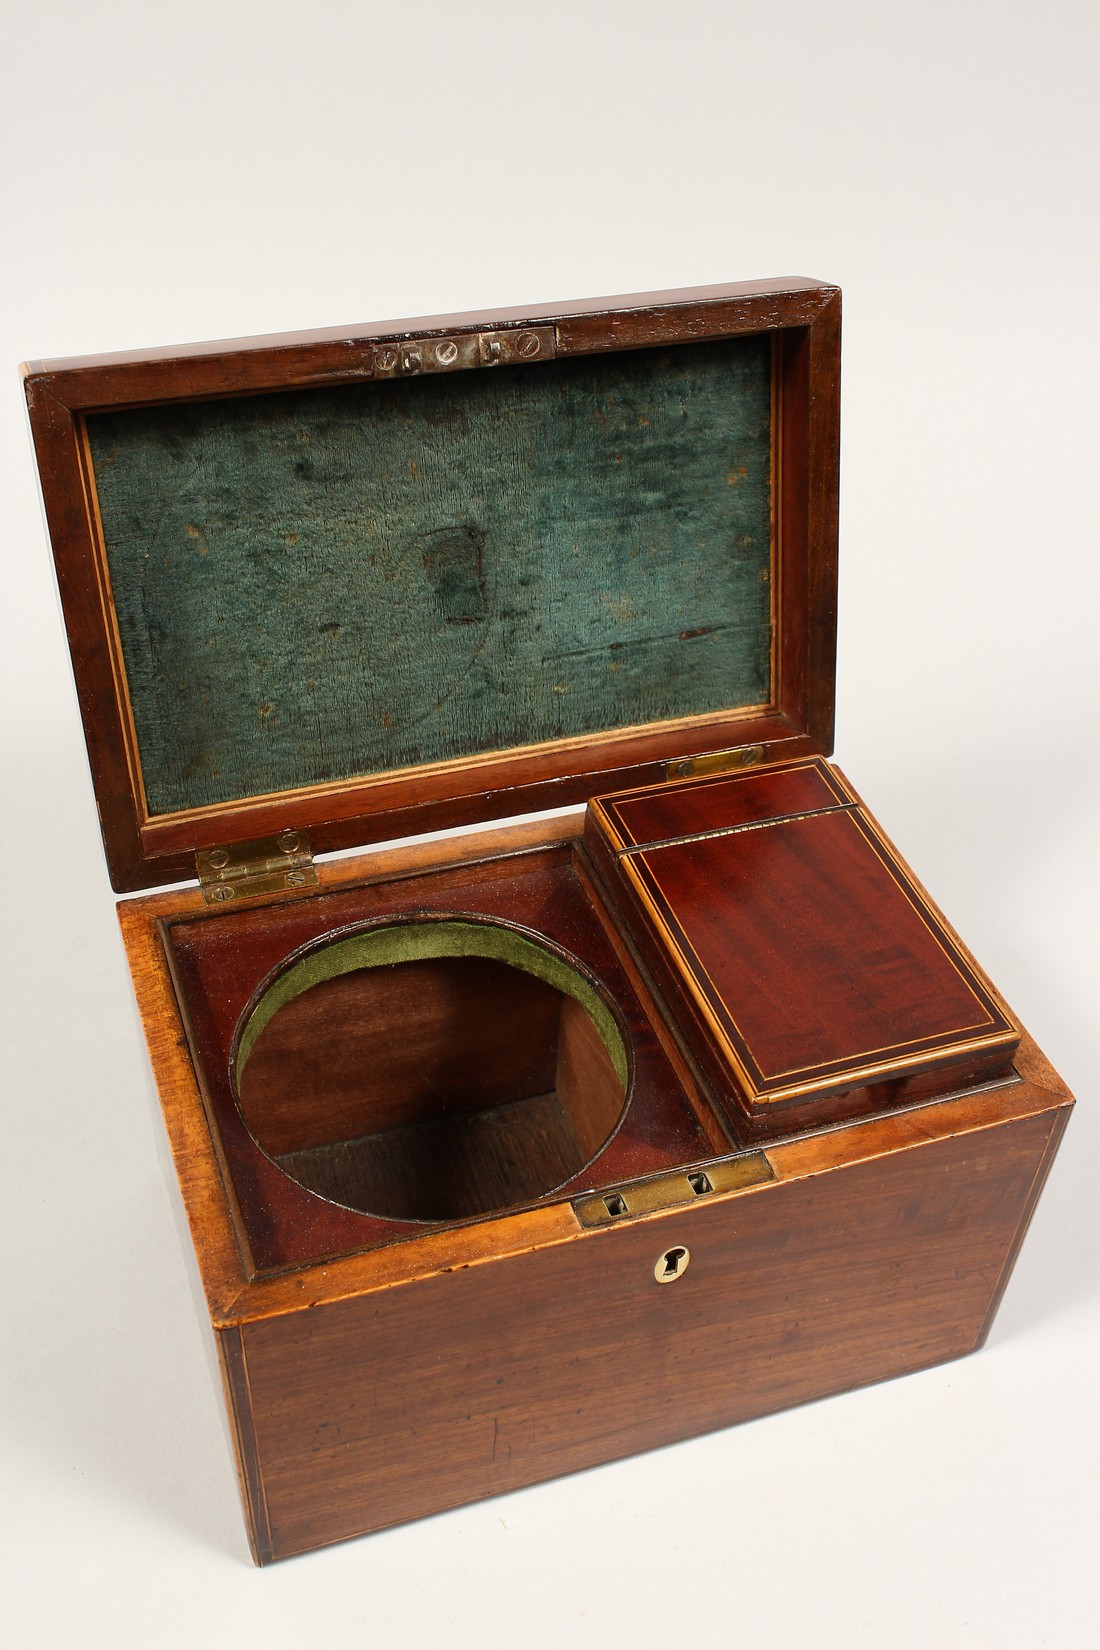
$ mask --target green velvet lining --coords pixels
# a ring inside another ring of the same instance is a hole
[[[628,1051],[615,1017],[593,985],[568,962],[512,929],[448,919],[380,927],[336,941],[310,953],[277,977],[255,1007],[242,1030],[236,1057],[236,1074],[239,1081],[256,1040],[277,1011],[301,993],[322,982],[356,970],[425,959],[479,957],[503,962],[534,976],[578,1002],[596,1026],[624,1090],[628,1080]]]
[[[90,415],[87,429],[149,812],[155,815],[478,753],[766,702],[770,699],[770,341],[752,337],[495,369]]]

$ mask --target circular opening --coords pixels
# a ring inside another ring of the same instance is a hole
[[[575,1176],[613,1134],[623,1108],[629,1065],[626,1042],[612,1009],[580,966],[516,930],[495,924],[436,919],[389,925],[334,939],[304,954],[280,972],[255,1004],[240,1034],[235,1062],[238,1107],[258,1143],[290,1178],[323,1197],[357,1210],[397,1219],[442,1221],[483,1214],[539,1198]]]

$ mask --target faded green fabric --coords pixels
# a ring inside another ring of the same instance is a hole
[[[628,1060],[625,1042],[612,1012],[592,984],[565,960],[512,929],[492,925],[443,920],[379,927],[332,943],[310,953],[279,976],[257,1004],[243,1029],[235,1062],[238,1082],[258,1036],[281,1007],[313,986],[356,970],[427,959],[471,957],[489,958],[523,970],[577,1001],[595,1024],[624,1090],[628,1079]]]
[[[93,415],[87,425],[149,812],[158,814],[483,752],[768,701],[770,697],[770,353],[767,339],[749,338],[548,363]]]

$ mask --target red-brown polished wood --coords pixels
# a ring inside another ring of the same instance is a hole
[[[541,980],[488,958],[464,957],[420,960],[393,967],[358,969],[317,984],[283,1006],[261,1034],[236,1085],[242,1116],[265,1150],[274,1157],[348,1140],[368,1131],[383,1132],[428,1122],[437,1114],[437,1094],[445,1092],[448,1114],[460,1116],[554,1088],[561,996]]]
[[[815,813],[845,805],[850,799],[825,763],[805,762],[732,774],[728,772],[599,798],[592,815],[617,853],[806,813]]]
[[[106,357],[35,363],[26,369],[25,389],[112,885],[123,892],[193,876],[196,850],[306,828],[317,853],[585,800],[595,794],[662,779],[668,761],[739,743],[762,744],[792,756],[831,749],[833,723],[839,416],[839,291],[824,283],[794,279],[406,322]],[[372,348],[385,340],[553,323],[560,357],[760,333],[774,338],[774,589],[776,593],[772,703],[760,710],[740,710],[474,758],[157,817],[146,810],[134,724],[113,607],[83,417],[90,412],[315,385],[360,382],[372,374]]]
[[[595,1157],[555,1195],[568,1195],[706,1157],[725,1136],[693,1110],[613,949],[600,918],[575,875],[567,847],[487,859],[416,878],[403,878],[331,894],[177,921],[166,927],[165,942],[186,1014],[192,1050],[214,1124],[240,1224],[239,1236],[258,1273],[415,1235],[420,1226],[323,1202],[288,1177],[270,1155],[289,1144],[277,1126],[266,1153],[248,1127],[235,1098],[232,1059],[238,1026],[271,977],[290,959],[314,943],[360,930],[371,923],[463,915],[515,924],[561,950],[598,983],[622,1017],[633,1059],[627,1103],[617,1129]],[[256,1117],[257,1104],[249,1084],[246,1070],[245,1116]],[[306,1098],[300,1146],[312,1139]]]
[[[241,1333],[266,1518],[256,1537],[262,1556],[280,1556],[655,1446],[969,1352],[983,1334],[992,1289],[1011,1257],[1018,1224],[1061,1118],[1047,1111],[975,1133],[929,1141],[873,1162],[853,1163],[826,1175],[777,1181],[687,1212],[682,1211],[282,1320],[247,1323]],[[654,1262],[672,1245],[690,1245],[690,1268],[671,1288],[654,1285]]]
[[[167,928],[211,923],[195,890],[129,902],[120,913],[183,1196],[223,1368],[250,1539],[259,1562],[966,1352],[984,1337],[1072,1104],[1063,1086],[1026,1036],[1016,1056],[1019,1076],[987,1089],[767,1144],[772,1181],[596,1230],[581,1228],[568,1199],[555,1199],[514,1214],[421,1230],[406,1240],[263,1276],[249,1275],[219,1145],[195,1077],[163,942]],[[476,879],[481,866],[519,852],[538,855],[580,828],[577,818],[320,866],[322,897],[370,898],[370,890],[450,874]],[[620,937],[607,935],[668,1059],[680,1050]],[[693,1258],[682,1280],[661,1289],[652,1270],[664,1248],[687,1243]],[[287,904],[269,900],[237,915],[281,920]]]
[[[1009,1071],[1018,1033],[959,950],[941,918],[863,810],[858,798],[820,758],[795,766],[711,777],[596,801],[590,808],[585,843],[613,904],[622,910],[671,1002],[685,1001],[689,1021],[698,1026],[698,1057],[715,1074],[718,1095],[734,1094],[736,1108],[751,1120],[767,1107],[858,1093],[893,1080],[938,1072],[938,1083],[995,1076]],[[912,1089],[898,1088],[894,1104],[913,1098]]]
[[[316,893],[268,895],[230,911],[206,908],[196,888],[126,903],[119,915],[221,1367],[250,1542],[261,1562],[954,1356],[980,1344],[1000,1298],[1073,1101],[834,769],[801,760],[832,748],[841,304],[835,287],[798,279],[48,363],[27,369],[28,403],[111,876],[121,890],[193,875],[195,850],[305,827],[317,852],[599,796],[583,853],[578,816],[319,865]],[[759,333],[772,337],[772,691],[767,705],[149,818],[83,424],[93,411],[365,380],[377,342],[552,324],[562,357]],[[295,999],[259,1034],[238,1106],[234,1062],[239,1030],[267,985],[308,949],[375,924],[452,917],[514,926],[576,962],[632,1050],[626,1095],[592,1017],[536,979],[505,983],[487,966],[416,965],[370,983],[338,978]],[[708,1023],[706,989],[669,963],[665,919],[695,941],[692,952],[757,1064],[759,1108],[737,1104]],[[887,1036],[906,1040],[917,1063],[776,1105],[791,1058],[828,1072]],[[730,747],[760,747],[760,772],[666,786],[670,765]],[[971,1012],[987,1014],[990,1042],[940,1058]],[[690,1267],[667,1288],[654,1277],[668,1249],[690,1249]],[[413,1059],[402,1044],[407,1021],[425,1044]]]

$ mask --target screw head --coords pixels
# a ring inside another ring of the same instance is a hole
[[[377,351],[375,359],[377,367],[384,371],[392,371],[397,365],[397,356],[395,350],[388,348],[382,348]]]
[[[208,858],[210,866],[216,869],[222,869],[229,863],[229,856],[226,850],[221,848],[217,848],[210,852]]]
[[[305,885],[306,881],[306,876],[304,871],[298,870],[291,870],[286,875],[285,881],[287,887],[297,887]]]
[[[437,361],[444,366],[449,366],[455,362],[458,356],[458,346],[454,340],[446,340],[436,345],[435,354]]]
[[[527,359],[535,357],[541,351],[541,341],[536,333],[528,331],[519,334],[515,342],[515,349],[518,354]]]
[[[234,891],[231,886],[224,884],[219,884],[210,891],[209,899],[216,903],[223,903],[229,900],[233,897]]]
[[[286,853],[292,853],[298,849],[300,841],[299,833],[291,829],[287,829],[282,832],[277,839],[279,847]]]

